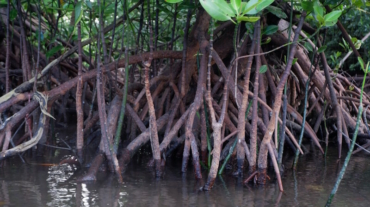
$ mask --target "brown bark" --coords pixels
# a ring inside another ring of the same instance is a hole
[[[211,34],[210,49],[209,59],[208,63],[207,82],[207,89],[205,93],[212,124],[213,134],[212,132],[213,142],[213,152],[212,150],[213,157],[210,170],[208,176],[207,181],[202,190],[210,190],[213,186],[216,178],[220,160],[220,156],[222,145],[222,134],[224,134],[224,130],[222,130],[223,123],[226,115],[227,103],[228,98],[227,87],[228,80],[227,78],[224,85],[223,96],[223,100],[221,112],[218,122],[216,119],[215,109],[213,108],[211,92],[211,65],[212,59],[213,41],[213,34]]]
[[[271,138],[276,126],[275,121],[278,117],[277,118],[281,106],[283,89],[290,72],[292,65],[294,55],[297,49],[297,42],[299,35],[301,29],[307,12],[303,12],[301,16],[300,22],[295,32],[295,33],[289,56],[286,67],[283,74],[280,79],[277,89],[273,108],[272,115],[265,134],[262,141],[259,153],[258,161],[259,177],[261,176],[262,183],[266,176],[267,161],[268,145],[270,142]]]
[[[138,149],[146,143],[150,138],[150,128],[148,128],[138,136],[125,147],[122,151],[121,155],[119,159],[119,163],[122,170],[122,172],[124,172],[126,167],[129,163],[130,162],[132,157]],[[165,114],[157,120],[157,129],[160,130],[163,128],[169,117],[169,114]]]
[[[246,66],[244,78],[243,93],[242,104],[241,102],[240,108],[238,114],[238,134],[237,136],[239,140],[238,139],[237,148],[237,159],[238,165],[237,174],[242,176],[243,175],[245,152],[243,144],[244,141],[245,143],[245,129],[246,115],[246,111],[248,103],[249,79],[250,81],[251,68],[253,60],[253,56],[249,56]],[[255,39],[257,38],[257,30],[255,30],[253,40],[249,50],[249,55],[253,55],[254,53],[256,43]],[[247,161],[250,163],[253,161],[249,160]]]
[[[92,163],[87,173],[87,174],[82,177],[78,179],[77,178],[77,182],[95,181],[96,181],[96,175],[101,165],[105,159],[105,157],[103,153],[99,153],[92,161]]]
[[[200,134],[201,138],[201,158],[203,163],[208,163],[207,150],[207,129],[206,122],[205,109],[203,104],[202,103],[201,108],[200,114],[201,118],[200,122],[201,136]]]
[[[148,61],[144,63],[145,67],[145,90],[147,101],[147,102],[149,109],[149,114],[150,134],[150,138],[153,156],[153,157],[155,164],[155,169],[156,177],[160,177],[162,175],[160,163],[161,163],[161,159],[159,147],[158,128],[157,130],[156,116],[153,101],[150,90],[149,75],[149,69],[151,65],[152,61],[153,49],[153,38],[151,33],[150,42],[150,52],[151,54]]]
[[[254,39],[256,46],[255,50],[256,56],[256,67],[255,74],[254,89],[253,93],[254,93],[252,105],[252,120],[251,124],[252,126],[250,138],[250,149],[251,159],[249,162],[249,173],[252,173],[255,168],[255,167],[257,160],[257,132],[258,110],[258,101],[259,75],[259,71],[261,64],[260,57],[259,52],[260,54],[260,21],[257,21],[255,25],[255,30],[257,30],[257,34],[255,39]],[[249,91],[245,91],[246,93]]]
[[[338,130],[337,131],[338,151],[338,155],[339,159],[341,157],[342,141],[342,113],[340,105],[338,103],[337,97],[329,72],[328,63],[327,65],[326,57],[324,52],[322,52],[321,54],[320,52],[321,58],[321,59],[324,69],[324,74],[327,82],[330,93],[330,97],[332,105],[336,112],[337,118],[337,126]],[[319,39],[318,40],[318,46],[321,47],[321,43]]]
[[[112,164],[114,167],[114,169],[118,178],[118,182],[121,183],[123,182],[121,174],[120,169],[116,155],[109,143],[110,143],[109,139],[114,139],[110,137],[109,138],[107,119],[105,101],[104,90],[103,86],[105,86],[104,82],[105,83],[101,68],[99,59],[99,55],[98,54],[97,83],[96,81],[97,93],[98,107],[100,124],[101,126],[101,130],[102,136],[101,143],[104,147],[104,152],[106,155],[108,159]],[[98,50],[100,50],[100,45],[98,40]],[[100,4],[100,1],[98,0],[98,4]]]
[[[82,107],[82,89],[83,85],[82,76],[82,54],[81,33],[81,22],[79,22],[77,26],[78,32],[78,78],[76,92],[76,103],[77,123],[77,138],[76,143],[77,155],[81,158],[83,157],[82,150],[84,143],[84,136],[83,129],[84,119],[84,115]]]
[[[185,145],[183,155],[182,172],[186,172],[189,155],[190,146],[192,151],[193,163],[195,170],[195,175],[198,179],[202,177],[200,170],[199,157],[197,146],[194,135],[192,131],[193,124],[195,115],[200,106],[202,102],[202,95],[203,93],[202,88],[206,77],[205,72],[207,64],[206,57],[206,47],[208,46],[208,42],[205,37],[209,24],[210,17],[204,10],[200,10],[197,16],[197,20],[193,29],[189,37],[189,46],[187,52],[187,69],[185,73],[185,82],[186,92],[188,91],[189,84],[186,84],[190,79],[190,77],[194,70],[196,65],[196,57],[193,55],[197,53],[198,48],[200,48],[202,54],[201,59],[198,78],[196,93],[195,98],[193,103],[190,107],[191,109],[185,129],[186,138],[185,141]]]
[[[31,73],[31,67],[29,61],[29,57],[27,47],[28,49],[26,38],[25,27],[24,29],[23,19],[21,18],[19,18],[19,22],[21,33],[21,37],[20,35],[21,41],[21,45],[22,63],[23,77],[23,81],[27,81],[32,78]],[[20,16],[21,17],[23,13],[22,9],[21,8],[21,1],[19,0],[17,0],[17,7],[18,13]]]

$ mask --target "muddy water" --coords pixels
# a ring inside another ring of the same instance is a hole
[[[214,187],[211,192],[204,192],[198,191],[203,182],[195,180],[191,172],[184,176],[179,173],[180,165],[171,163],[166,167],[164,179],[158,180],[154,179],[152,172],[143,165],[137,164],[137,160],[133,161],[124,175],[124,184],[119,185],[113,176],[103,172],[99,174],[98,181],[94,183],[76,183],[77,174],[73,166],[66,165],[58,166],[43,166],[35,163],[57,163],[62,155],[62,151],[53,154],[57,156],[28,159],[31,164],[21,164],[20,159],[16,157],[11,159],[7,166],[0,169],[0,206],[144,206],[158,207],[167,206],[323,206],[331,190],[341,166],[337,161],[335,155],[336,151],[334,148],[329,154],[326,160],[321,156],[313,153],[300,158],[300,164],[296,173],[286,169],[283,177],[284,193],[279,193],[278,187],[273,177],[269,184],[265,187],[253,186],[244,187],[238,184],[238,180],[226,173],[222,178],[218,178]],[[366,156],[353,156],[332,206],[370,206],[370,163]],[[291,166],[291,159],[286,159],[285,166]]]

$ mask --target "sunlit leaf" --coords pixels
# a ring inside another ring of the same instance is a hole
[[[242,14],[244,15],[245,14],[254,15],[258,13],[257,9],[256,11],[256,6],[258,5],[261,0],[251,0],[247,3],[243,5],[245,5],[243,8]]]
[[[256,6],[256,10],[259,12],[261,11],[268,6],[274,2],[274,0],[265,0],[261,2],[261,3]]]
[[[200,0],[200,2],[202,6],[207,12],[210,16],[217,20],[222,21],[232,20],[231,19],[231,17],[220,11],[220,10],[216,4],[210,0]],[[225,2],[227,6],[230,10],[231,9],[227,3]]]
[[[323,17],[324,16],[323,12],[324,13],[323,7],[319,5],[314,5],[313,7],[315,15]]]
[[[318,14],[319,15],[315,15],[317,19],[321,26],[322,25],[325,23],[324,17],[323,19],[323,16],[322,16]],[[330,23],[329,21],[328,24]]]
[[[237,15],[235,11],[232,9],[230,4],[223,0],[212,0],[215,5],[217,6],[220,11],[231,17],[233,17]]]
[[[237,19],[238,21],[251,22],[255,22],[259,20],[260,18],[261,17],[249,16],[238,16]]]
[[[337,21],[325,21],[324,24],[324,26],[329,27],[330,27],[336,24]]]
[[[171,3],[178,3],[184,1],[182,0],[165,0],[166,2]]]
[[[236,14],[239,14],[241,4],[241,0],[230,0],[230,3],[232,7],[235,11]]]
[[[342,11],[336,10],[337,11],[333,11],[325,15],[324,18],[325,22],[329,22],[334,21],[336,22],[342,13]]]

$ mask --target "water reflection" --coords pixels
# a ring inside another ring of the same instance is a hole
[[[14,158],[9,162],[14,164],[0,169],[0,206],[136,206],[151,206],[155,207],[170,206],[295,206],[323,206],[332,188],[341,165],[336,162],[336,151],[329,157],[325,165],[325,158],[311,155],[303,156],[300,160],[297,173],[287,169],[283,175],[284,193],[280,193],[277,185],[273,180],[268,186],[255,186],[251,185],[246,187],[240,185],[241,181],[227,174],[217,178],[215,185],[211,192],[203,192],[198,189],[204,185],[203,181],[195,180],[192,171],[182,177],[179,166],[167,167],[163,180],[156,180],[146,167],[133,163],[124,175],[124,184],[118,184],[115,177],[109,174],[100,173],[97,182],[87,183],[76,183],[75,168],[69,165],[54,166],[48,167],[33,165],[23,165]],[[367,157],[353,156],[347,171],[332,206],[368,206],[370,201],[368,196],[370,192],[370,164]],[[286,166],[290,166],[291,160],[286,160]]]
[[[62,165],[50,166],[48,170],[48,175],[46,181],[48,184],[48,193],[52,199],[50,202],[47,202],[47,206],[67,206],[71,204],[70,201],[75,195],[76,188],[76,184],[72,183],[63,183],[66,181],[73,175],[76,169],[74,166],[68,164],[64,164]]]

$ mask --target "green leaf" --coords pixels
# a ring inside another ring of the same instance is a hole
[[[274,2],[274,0],[265,0],[261,2],[261,3],[256,6],[256,10],[259,12],[261,11],[268,6]]]
[[[262,0],[251,0],[247,3],[246,3],[243,9],[243,10],[242,14],[244,15],[245,14],[254,15],[258,13],[257,9],[256,11],[256,7],[260,2]]]
[[[46,57],[49,58],[59,51],[64,47],[60,45],[59,45],[55,47],[50,50],[46,53]]]
[[[331,60],[334,62],[336,62],[334,56],[332,55],[330,55]]]
[[[64,6],[62,7],[63,11],[68,11],[66,10],[73,11],[73,4],[66,3],[62,5]]]
[[[255,22],[259,20],[260,18],[261,17],[249,16],[238,16],[237,19],[238,21],[251,22]]]
[[[316,17],[318,21],[320,24],[320,25],[324,25],[325,24],[325,20],[324,20],[323,16],[319,15],[316,15]],[[329,22],[328,23],[329,25]]]
[[[313,50],[312,45],[307,42],[306,41],[304,45],[305,47],[309,52],[313,52]]]
[[[10,21],[16,20],[15,19],[17,16],[17,10],[15,9],[11,9],[9,14],[10,18]]]
[[[233,9],[232,9],[230,4],[229,4],[224,0],[200,0],[200,2],[202,5],[203,7],[203,3],[205,3],[209,5],[209,7],[213,9],[213,10],[217,10],[222,13],[230,17],[235,17],[236,15],[236,14]],[[208,12],[207,9],[206,11]]]
[[[337,21],[325,21],[323,25],[327,27],[330,27],[336,24]]]
[[[166,13],[168,15],[173,15],[173,13],[164,6],[160,5],[158,7],[160,11]]]
[[[259,73],[262,74],[266,72],[268,68],[267,69],[267,65],[262,65],[259,70]]]
[[[358,62],[360,63],[362,71],[363,70],[364,71],[365,70],[364,65],[364,63],[361,57],[358,57]]]
[[[294,58],[292,62],[292,66],[293,65],[297,62],[298,58]]]
[[[189,9],[195,9],[197,8],[196,4],[191,3],[186,1],[184,3],[184,1],[177,7],[178,11],[185,10],[187,11]]]
[[[91,0],[86,0],[85,3],[87,7],[91,10],[92,10],[92,5],[90,1]]]
[[[325,15],[324,18],[325,22],[329,22],[334,21],[336,22],[342,13],[342,11],[336,10],[337,11],[333,11]]]
[[[355,87],[352,85],[350,85],[349,88],[350,91],[353,91]]]
[[[364,4],[361,0],[356,0],[356,2],[355,0],[353,4],[358,8],[361,8]]]
[[[210,16],[217,20],[222,21],[226,21],[231,20],[231,17],[227,15],[223,12],[221,12],[219,6],[210,0],[200,0],[200,2],[202,6],[207,12]],[[231,9],[227,3],[225,1],[226,7],[227,7],[230,9]],[[218,1],[220,1],[221,0],[215,0]]]
[[[82,8],[82,2],[78,2],[75,6],[75,25],[77,25],[81,19],[83,11]]]
[[[283,11],[283,10],[277,7],[273,6],[271,6],[271,5],[266,8],[266,9],[273,14],[281,19],[286,19],[287,17],[287,16]]]
[[[317,51],[317,53],[320,53],[325,51],[327,47],[325,44],[324,46],[320,47]]]
[[[342,53],[339,51],[337,51],[335,55],[336,55],[337,58],[341,56]]]
[[[267,44],[271,42],[271,37],[268,37],[265,42],[262,42],[261,45],[263,45]]]
[[[361,41],[357,41],[354,45],[355,45],[355,47],[357,50],[361,48],[362,41],[361,43]]]
[[[178,3],[184,1],[182,0],[165,0],[166,2],[171,3]]]
[[[231,17],[234,17],[238,14],[232,9],[230,4],[223,0],[213,0],[215,5],[219,8],[220,11]]]
[[[324,13],[323,7],[319,5],[314,5],[313,7],[315,15],[317,15],[323,17],[324,16],[323,12]]]
[[[239,14],[241,9],[240,4],[241,6],[241,0],[230,0],[230,3],[232,7],[235,11],[236,14]]]
[[[302,1],[301,4],[302,9],[306,11],[306,12],[310,12],[314,11],[313,5],[314,5],[312,1]]]
[[[278,30],[278,26],[276,25],[270,25],[266,27],[266,28],[262,33],[262,34],[267,35],[271,35],[277,32]]]

